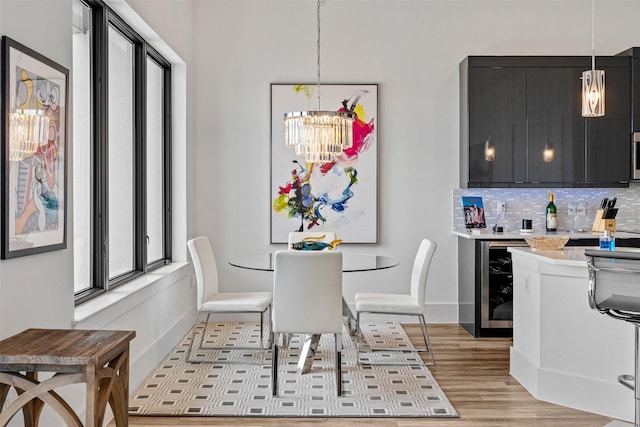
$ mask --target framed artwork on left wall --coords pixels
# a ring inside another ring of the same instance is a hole
[[[67,143],[68,109],[68,70],[48,58],[10,38],[2,36],[1,80],[3,97],[0,128],[2,144],[1,160],[2,170],[1,250],[0,257],[6,259],[66,248],[66,209]]]

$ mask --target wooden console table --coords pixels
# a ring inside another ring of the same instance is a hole
[[[129,342],[135,337],[135,331],[77,330],[28,329],[0,342],[0,409],[4,406],[10,388],[14,387],[18,395],[0,414],[0,426],[5,426],[15,414],[22,409],[25,426],[36,427],[45,402],[61,417],[68,426],[84,426],[77,414],[53,389],[71,384],[86,383],[86,427],[102,427],[107,402],[111,407],[117,427],[128,427]],[[37,375],[41,372],[54,372],[52,377],[40,382]]]

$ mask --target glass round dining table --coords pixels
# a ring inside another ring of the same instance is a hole
[[[362,272],[386,269],[394,267],[399,264],[398,260],[390,257],[376,255],[351,253],[343,252],[343,272]],[[253,270],[266,271],[274,271],[273,253],[262,253],[264,254],[247,255],[239,256],[232,258],[228,261],[230,265],[241,268]]]
[[[399,264],[398,260],[390,257],[376,255],[351,253],[343,252],[343,273],[374,271],[386,269],[394,267]],[[230,265],[240,268],[261,271],[274,271],[273,252],[260,254],[239,256],[232,258],[228,261]],[[298,374],[307,374],[311,369],[315,352],[321,335],[313,335],[307,335],[300,353],[297,369]],[[346,320],[346,327],[353,338],[357,333],[357,321],[347,304],[343,298],[343,316]],[[272,338],[270,333],[269,342]]]

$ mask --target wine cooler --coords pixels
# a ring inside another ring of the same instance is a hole
[[[469,274],[470,269],[459,269],[459,323],[475,337],[506,336],[512,336],[513,312],[513,273],[511,255],[507,250],[508,247],[519,247],[528,246],[523,240],[476,241],[459,241],[460,260],[476,263],[473,276]]]
[[[513,273],[511,255],[506,249],[510,246],[528,246],[526,242],[516,241],[490,241],[481,243],[480,263],[481,269],[481,312],[480,325],[481,329],[492,328],[512,328],[513,320]]]

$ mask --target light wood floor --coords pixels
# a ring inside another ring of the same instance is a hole
[[[429,329],[438,365],[429,368],[461,417],[453,419],[423,418],[220,418],[185,417],[129,417],[129,427],[148,426],[172,426],[299,427],[311,426],[336,427],[423,427],[493,426],[524,427],[533,426],[556,427],[600,427],[608,423],[611,419],[539,401],[534,398],[514,379],[509,374],[509,350],[511,338],[489,338],[475,339],[459,326],[452,324],[432,324]],[[420,332],[418,326],[406,325],[406,329],[411,339],[419,346]],[[634,399],[631,392],[628,399]]]

